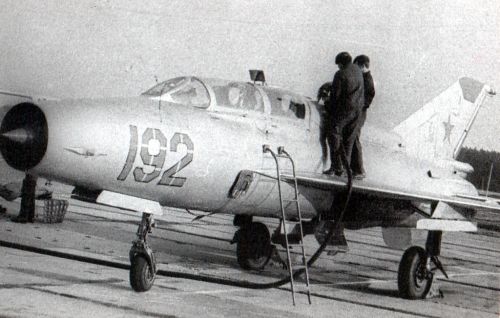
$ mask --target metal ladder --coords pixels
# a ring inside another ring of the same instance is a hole
[[[285,244],[287,255],[287,265],[289,272],[293,304],[295,307],[295,281],[293,276],[294,270],[304,270],[305,276],[305,286],[309,304],[311,304],[311,296],[308,269],[303,238],[303,230],[302,219],[299,201],[299,194],[294,161],[291,157],[285,150],[283,146],[278,147],[278,154],[271,150],[269,145],[263,145],[263,153],[269,152],[273,157],[276,163],[278,187],[280,206],[282,215],[281,224],[283,228],[285,240]],[[293,199],[283,199],[282,194],[282,175],[280,169],[279,158],[284,158],[289,160],[292,165],[294,193],[295,194]],[[289,243],[287,225],[299,226],[300,232],[300,241],[297,243]],[[300,247],[302,254],[302,264],[297,265],[293,265],[290,252],[290,247]],[[294,202],[296,209],[296,215],[292,216],[286,214],[284,202]]]

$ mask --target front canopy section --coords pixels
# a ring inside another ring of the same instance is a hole
[[[210,95],[204,83],[195,77],[176,77],[163,82],[156,85],[142,94],[142,95],[150,98],[177,104],[201,108],[207,108],[210,104]]]

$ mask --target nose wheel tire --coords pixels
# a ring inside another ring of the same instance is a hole
[[[137,255],[132,259],[130,273],[130,283],[132,288],[137,292],[143,292],[148,291],[152,287],[154,282],[155,276],[152,272],[151,267],[145,257],[141,255]]]
[[[412,299],[422,299],[426,297],[431,287],[433,280],[433,274],[430,269],[430,265],[428,253],[421,247],[417,246],[413,246],[406,250],[402,257],[398,272],[398,287],[401,298]]]
[[[142,218],[137,231],[137,239],[134,240],[129,254],[131,265],[129,277],[131,286],[136,292],[144,292],[149,290],[153,285],[156,274],[156,260],[153,251],[147,241],[148,234],[151,233],[155,223],[151,214],[147,213],[143,213]]]
[[[268,263],[271,255],[272,249],[271,241],[269,232],[267,228],[264,224],[258,222],[254,222],[240,229],[239,238],[237,244],[237,259],[239,264],[243,269],[256,270],[262,270]]]

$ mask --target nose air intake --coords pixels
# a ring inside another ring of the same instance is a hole
[[[7,112],[0,126],[0,152],[10,167],[23,171],[32,168],[38,164],[43,158],[47,149],[48,139],[48,127],[45,115],[39,107],[30,103],[22,103],[15,106]]]

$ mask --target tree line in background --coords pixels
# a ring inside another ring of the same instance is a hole
[[[463,147],[459,154],[457,160],[471,164],[474,168],[474,172],[470,173],[467,178],[472,183],[480,190],[487,190],[490,169],[493,163],[491,179],[489,187],[489,191],[500,192],[500,153],[495,151],[489,151],[481,149]]]

